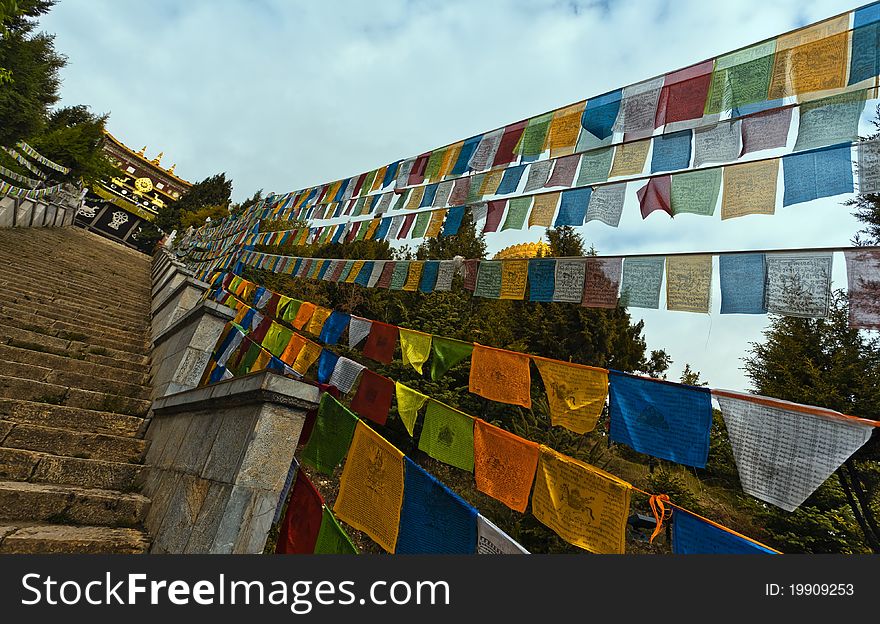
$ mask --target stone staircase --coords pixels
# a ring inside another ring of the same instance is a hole
[[[83,230],[68,228],[0,229],[0,553],[140,553],[149,549],[149,539],[141,526],[151,503],[137,492],[146,447],[142,427],[151,405],[149,368],[150,258]]]

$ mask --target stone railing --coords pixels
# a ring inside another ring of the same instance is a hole
[[[7,227],[59,227],[72,225],[75,217],[76,209],[70,206],[52,202],[5,196],[0,199],[0,228]]]

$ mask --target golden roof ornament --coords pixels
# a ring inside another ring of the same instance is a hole
[[[147,148],[147,147],[145,144],[137,154],[140,156],[145,157],[145,152]]]
[[[159,165],[164,154],[164,152],[159,152],[159,153],[154,159],[150,161],[152,164]]]
[[[176,166],[176,162],[175,164],[171,164],[173,165],[168,169],[167,168],[167,172],[173,174]]]

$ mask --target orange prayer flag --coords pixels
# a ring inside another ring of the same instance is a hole
[[[308,302],[303,302],[300,307],[295,318],[293,319],[292,323],[295,328],[302,330],[310,320],[317,307],[315,304]]]
[[[518,405],[531,408],[529,356],[509,351],[483,346],[475,343],[472,354],[469,384],[469,391],[494,401]]]
[[[474,473],[478,490],[500,501],[515,511],[526,512],[530,493],[539,457],[539,445],[478,419],[475,419],[474,436]]]
[[[297,334],[294,334],[280,357],[281,360],[290,366],[294,366],[293,365],[306,342],[305,338]]]

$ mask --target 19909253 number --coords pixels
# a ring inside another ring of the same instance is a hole
[[[790,596],[852,596],[854,593],[854,585],[842,583],[835,584],[819,583],[797,583],[789,585]]]

